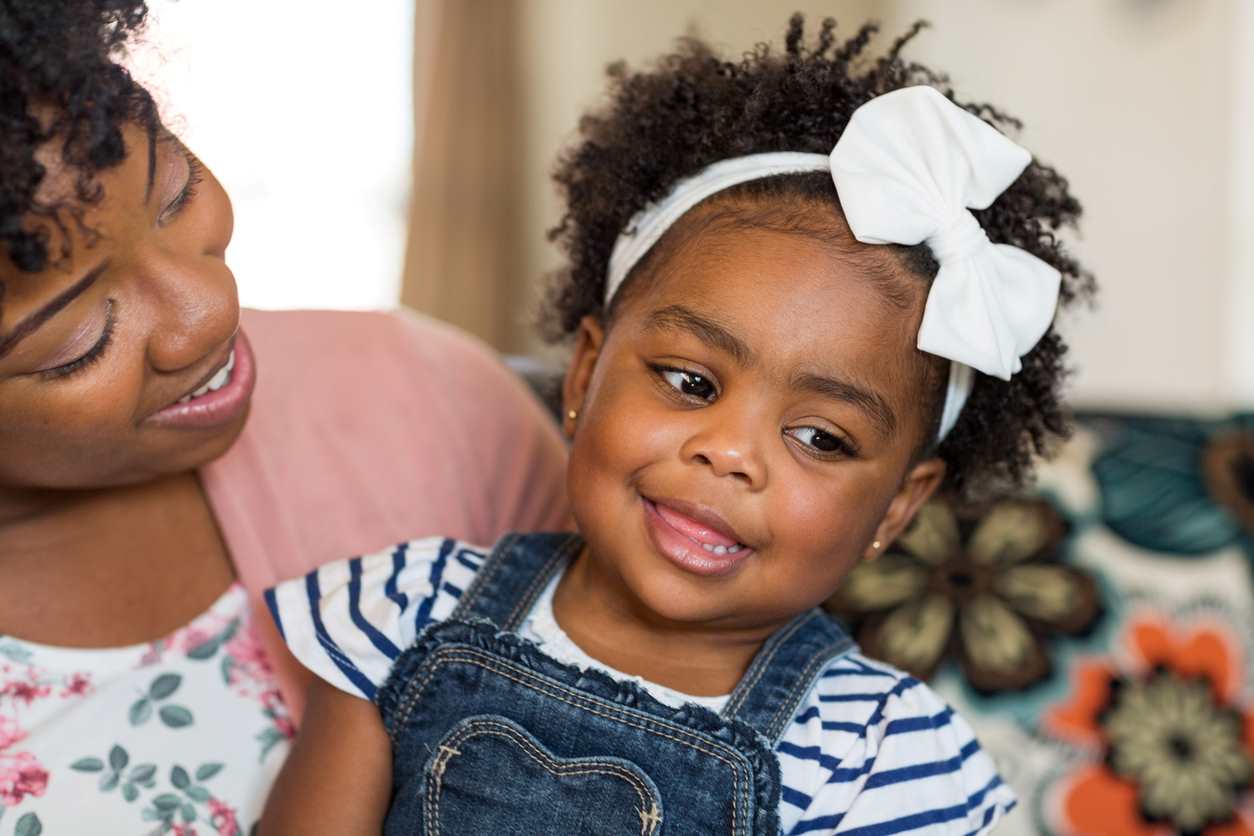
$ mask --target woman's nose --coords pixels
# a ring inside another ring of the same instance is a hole
[[[148,344],[148,361],[157,372],[175,372],[194,365],[223,347],[236,332],[239,322],[239,303],[234,278],[222,260],[212,255],[183,255],[154,259],[146,285],[149,289],[148,298],[153,316],[153,325]]]
[[[735,478],[754,490],[759,490],[766,485],[767,471],[763,455],[763,441],[760,437],[761,430],[753,425],[760,423],[732,410],[712,408],[701,412],[704,424],[688,438],[681,451],[684,461],[710,469],[715,476]]]

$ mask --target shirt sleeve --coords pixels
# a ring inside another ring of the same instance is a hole
[[[428,624],[448,618],[486,557],[486,551],[448,538],[427,538],[402,544],[376,553],[326,564],[302,577],[283,582],[265,592],[266,603],[285,642],[298,661],[323,680],[349,694],[371,700],[387,678],[396,659]]]
[[[988,833],[1016,803],[1013,791],[1002,780],[968,724],[923,683],[889,667],[854,655],[831,664],[778,746],[784,787],[780,813],[789,834],[842,834],[846,836],[886,836],[909,833],[930,836],[969,836]]]

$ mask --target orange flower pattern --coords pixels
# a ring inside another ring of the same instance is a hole
[[[1163,836],[1174,833],[1204,836],[1254,836],[1254,707],[1239,699],[1244,674],[1240,646],[1222,625],[1203,623],[1183,627],[1160,617],[1147,615],[1132,620],[1125,631],[1126,658],[1090,660],[1075,666],[1071,697],[1045,712],[1041,722],[1045,732],[1083,748],[1089,759],[1059,784],[1051,807],[1058,832],[1110,836]]]

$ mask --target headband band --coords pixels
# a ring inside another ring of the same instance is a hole
[[[1030,153],[931,87],[915,86],[880,95],[857,109],[830,155],[790,152],[756,154],[717,162],[677,183],[665,198],[637,213],[615,243],[608,266],[605,301],[607,305],[635,266],[679,218],[711,196],[739,184],[784,174],[830,171],[851,233],[861,243],[915,245],[925,241],[940,266],[930,289],[917,342],[920,350],[951,360],[938,443],[953,429],[971,392],[976,370],[1007,381],[1022,368],[1020,358],[1032,349],[1052,324],[1062,278],[1055,268],[1017,246],[991,243],[969,209],[985,209],[1018,178],[1031,161]]]

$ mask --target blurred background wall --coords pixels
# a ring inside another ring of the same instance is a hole
[[[324,0],[303,3],[297,16],[286,3],[233,0],[156,0],[150,51],[136,58],[185,136],[222,179],[237,203],[237,235],[230,255],[245,303],[266,307],[385,307],[401,301],[470,329],[504,351],[538,351],[529,327],[543,276],[561,263],[544,235],[560,212],[547,176],[559,149],[574,139],[578,115],[600,100],[604,65],[621,57],[636,65],[669,48],[677,36],[694,31],[735,54],[764,39],[777,42],[789,13],[799,8],[813,20],[835,15],[846,33],[871,16],[891,35],[921,16],[935,25],[912,45],[907,55],[950,72],[963,97],[994,102],[1026,121],[1020,141],[1067,175],[1087,211],[1081,236],[1073,244],[1102,284],[1099,308],[1063,322],[1076,351],[1075,401],[1084,406],[1211,410],[1254,404],[1254,70],[1254,4],[1240,0],[839,0],[780,3],[761,0],[395,0],[379,0],[349,15]]]

